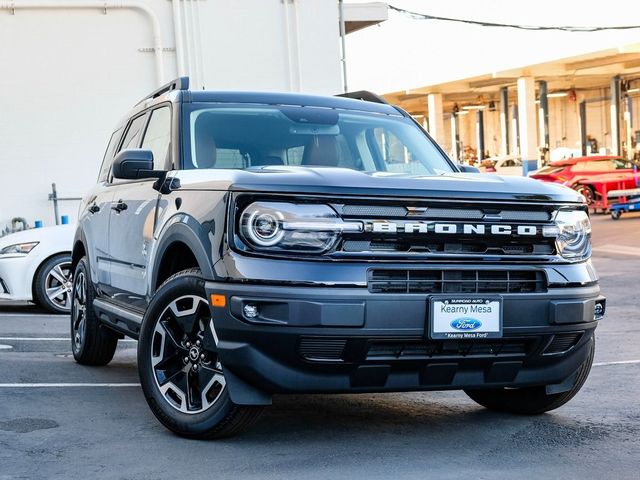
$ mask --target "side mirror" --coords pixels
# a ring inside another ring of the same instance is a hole
[[[161,178],[166,172],[157,170],[153,170],[153,164],[154,162],[152,150],[134,149],[124,149],[115,156],[112,169],[114,177],[120,179],[130,179]]]
[[[473,166],[461,164],[457,165],[461,172],[466,173],[480,173],[480,172],[479,168]]]

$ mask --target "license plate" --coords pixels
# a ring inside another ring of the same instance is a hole
[[[428,321],[429,337],[433,339],[473,339],[496,338],[502,337],[502,298],[493,296],[489,297],[485,296],[477,297],[438,297],[430,298],[430,315]]]

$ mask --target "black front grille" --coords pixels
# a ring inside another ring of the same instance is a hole
[[[426,269],[421,270],[413,269],[373,269],[369,271],[368,284],[370,293],[423,293],[427,294],[452,293],[525,293],[546,292],[546,277],[542,271],[530,270],[448,270]]]
[[[569,333],[556,334],[553,339],[549,344],[544,351],[544,354],[557,354],[564,353],[568,351],[576,345],[582,336],[583,332],[573,332]]]
[[[342,240],[331,255],[338,258],[350,257],[369,258],[412,258],[419,257],[436,259],[440,257],[454,258],[460,260],[470,257],[491,257],[495,260],[522,260],[534,258],[544,260],[556,254],[555,238],[544,235],[544,229],[553,219],[555,209],[552,205],[527,206],[491,204],[481,205],[460,202],[389,204],[363,203],[348,203],[335,205],[342,219],[348,222],[360,222],[363,226],[362,231],[343,232]]]
[[[458,357],[517,357],[526,355],[535,347],[536,339],[514,338],[512,339],[480,340],[476,341],[440,341],[418,342],[378,341],[370,341],[366,356],[366,360],[394,360],[398,359],[411,360],[417,360],[429,358]]]
[[[3,279],[1,277],[0,280],[0,293],[7,294],[9,294],[10,293]]]

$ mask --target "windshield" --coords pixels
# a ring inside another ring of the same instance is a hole
[[[190,106],[185,115],[186,128],[183,169],[242,169],[272,165],[315,167],[339,167],[368,172],[384,172],[423,175],[437,175],[454,171],[449,161],[423,132],[409,118],[353,111],[340,111],[332,109],[293,106],[271,107],[241,106],[223,107],[209,105]]]

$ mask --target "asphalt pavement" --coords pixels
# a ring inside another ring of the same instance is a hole
[[[594,216],[594,259],[608,303],[607,315],[598,328],[596,361],[585,387],[571,402],[551,413],[530,417],[492,413],[479,407],[461,392],[343,395],[280,396],[251,430],[233,439],[206,442],[181,439],[168,432],[152,417],[138,385],[134,341],[121,341],[113,362],[106,368],[93,368],[77,365],[71,356],[67,317],[48,315],[33,307],[0,307],[0,479],[149,479],[172,478],[269,479],[383,478],[488,479],[504,478],[597,479],[640,479],[640,332],[640,216],[629,215],[614,223],[608,216]]]

